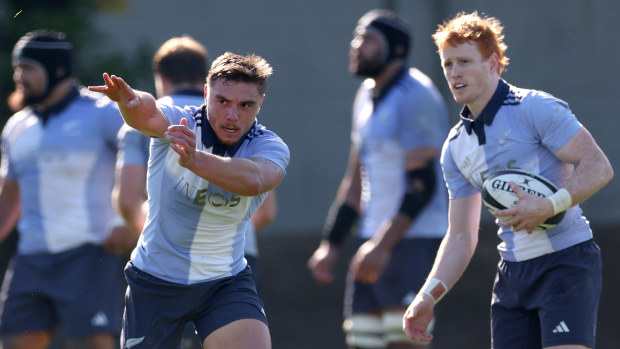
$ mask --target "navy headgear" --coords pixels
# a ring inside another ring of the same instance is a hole
[[[356,30],[363,31],[371,30],[383,37],[387,45],[387,49],[383,54],[383,64],[384,66],[393,59],[407,57],[410,45],[410,31],[407,24],[392,11],[384,9],[375,9],[368,12],[360,18]],[[400,46],[402,50],[396,48]]]
[[[64,33],[47,30],[37,30],[28,33],[21,37],[15,45],[12,54],[12,64],[15,66],[20,63],[30,64],[38,66],[43,69],[46,79],[46,86],[42,89],[45,91],[39,100],[45,99],[59,82],[72,75],[72,44],[67,41]]]

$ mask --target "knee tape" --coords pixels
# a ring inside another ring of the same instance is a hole
[[[367,314],[355,314],[345,320],[343,324],[343,329],[346,336],[346,342],[349,347],[378,349],[387,348],[387,342],[384,338],[384,331],[381,317]]]
[[[417,343],[409,338],[403,331],[403,317],[406,311],[396,311],[384,312],[382,315],[381,320],[385,335],[384,336],[386,343]],[[430,324],[427,332],[431,333],[434,327],[435,319],[433,318]]]

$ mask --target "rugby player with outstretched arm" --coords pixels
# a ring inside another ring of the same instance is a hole
[[[273,70],[263,58],[255,55],[241,56],[227,52],[214,61],[208,74],[204,88],[206,104],[201,107],[189,106],[184,108],[157,103],[151,94],[134,90],[119,77],[104,74],[105,86],[90,87],[92,91],[102,92],[116,102],[127,124],[153,139],[151,143],[147,186],[149,209],[145,226],[125,272],[128,283],[121,341],[122,347],[140,348],[179,347],[185,322],[192,321],[205,348],[270,349],[271,343],[265,312],[244,256],[244,234],[251,215],[260,205],[269,191],[278,186],[284,177],[290,154],[287,145],[276,135],[257,123],[256,118],[264,99],[267,79]]]

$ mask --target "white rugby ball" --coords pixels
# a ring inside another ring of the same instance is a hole
[[[559,189],[551,182],[542,176],[525,171],[515,169],[497,171],[483,183],[482,194],[482,199],[484,204],[491,213],[497,210],[509,208],[517,204],[518,198],[515,192],[511,189],[509,184],[511,181],[518,185],[526,192],[533,195],[541,197],[546,197],[556,192]],[[558,224],[564,217],[566,211],[563,211],[550,218],[536,228],[538,229],[548,229]]]

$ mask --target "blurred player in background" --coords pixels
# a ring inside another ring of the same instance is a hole
[[[393,12],[386,10],[372,10],[359,19],[350,48],[350,72],[365,79],[357,92],[353,108],[352,143],[348,167],[329,215],[321,244],[307,263],[313,275],[319,282],[331,282],[341,243],[361,213],[356,255],[352,259],[346,287],[344,328],[348,345],[353,348],[420,348],[402,332],[402,316],[430,269],[439,245],[447,227],[447,196],[441,174],[438,157],[449,126],[445,102],[431,80],[421,72],[406,65],[410,42],[410,34],[407,24]]]
[[[0,241],[17,225],[19,233],[18,248],[6,274],[0,299],[0,331],[5,349],[23,348],[28,349],[46,348],[51,341],[53,331],[60,330],[71,348],[115,348],[121,325],[123,284],[120,272],[123,264],[122,254],[127,252],[127,245],[116,244],[130,233],[128,228],[110,225],[113,214],[110,197],[113,184],[116,149],[116,135],[123,122],[116,105],[107,98],[93,93],[78,85],[73,75],[72,46],[63,33],[43,30],[26,33],[16,44],[13,51],[14,80],[17,90],[11,97],[12,108],[20,110],[9,119],[2,134],[2,159],[0,178]]]
[[[493,17],[482,17],[474,12],[460,14],[439,26],[433,37],[438,48],[445,77],[456,101],[464,104],[460,121],[452,130],[445,143],[442,155],[442,164],[450,195],[449,228],[427,282],[409,307],[404,318],[404,329],[412,339],[428,342],[433,337],[426,332],[435,305],[458,280],[470,261],[477,243],[480,218],[482,184],[494,171],[513,168],[536,173],[552,181],[561,189],[547,198],[534,197],[512,182],[511,187],[520,199],[513,208],[495,211],[495,217],[510,217],[497,221],[502,242],[498,247],[501,258],[498,268],[491,303],[492,345],[493,349],[520,348],[594,348],[596,320],[602,279],[600,250],[593,240],[593,233],[578,204],[590,197],[611,180],[613,173],[610,163],[589,132],[577,120],[565,102],[544,92],[518,88],[501,79],[502,72],[508,61],[501,22]],[[556,226],[547,230],[534,230],[538,225],[562,211],[566,211],[564,219]]]
[[[153,59],[153,69],[155,85],[159,103],[183,107],[187,105],[200,106],[205,103],[204,88],[204,79],[208,70],[208,51],[201,43],[188,36],[170,38],[156,52]],[[125,124],[119,133],[119,150],[117,160],[117,178],[113,192],[113,201],[119,213],[135,233],[136,241],[142,231],[148,211],[146,184],[150,139],[135,129]],[[252,270],[252,274],[259,292],[261,288],[260,277],[260,266],[258,260],[258,250],[255,232],[269,225],[275,217],[277,210],[277,203],[274,189],[268,195],[257,211],[252,216],[247,226],[245,238],[245,257]],[[192,332],[193,325],[187,324],[188,329],[183,339],[185,346],[200,346],[193,335],[188,336],[187,332]]]
[[[179,345],[186,322],[193,321],[204,348],[272,348],[266,317],[249,268],[244,258],[244,236],[251,214],[257,210],[269,191],[280,184],[289,161],[289,150],[280,138],[256,122],[265,95],[267,78],[272,74],[272,68],[263,58],[253,55],[241,56],[226,52],[213,62],[204,87],[206,105],[179,107],[158,103],[150,94],[134,90],[119,77],[104,75],[105,86],[89,87],[94,91],[101,92],[117,102],[127,124],[152,137],[148,170],[148,216],[137,246],[124,272],[128,282],[121,345],[133,348],[175,347]]]

